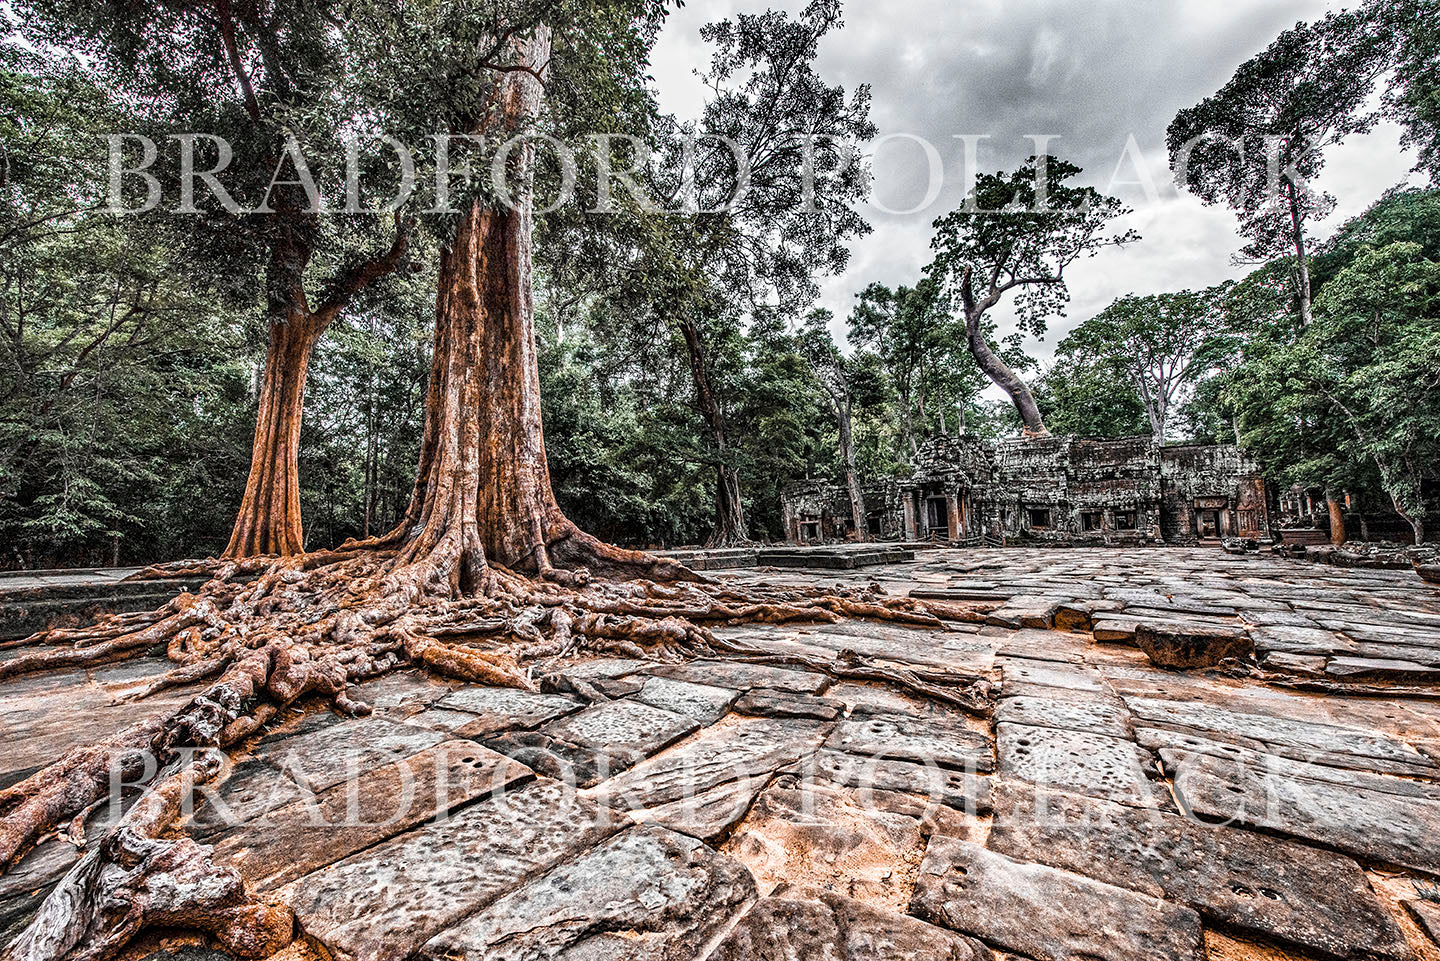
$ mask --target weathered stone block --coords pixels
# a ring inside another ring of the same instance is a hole
[[[1162,803],[1163,797],[1146,775],[1152,758],[1133,742],[1093,733],[1001,723],[996,730],[1001,773],[1005,776],[1143,807],[1154,807]]]
[[[635,700],[687,717],[703,725],[712,724],[724,715],[739,696],[737,692],[731,689],[658,677],[645,678],[643,687],[634,696]]]
[[[1399,959],[1412,957],[1403,935],[1376,898],[1362,869],[1350,858],[1237,828],[1209,825],[1192,818],[1156,811],[1144,811],[1102,800],[1035,790],[1007,783],[997,793],[990,849],[1018,860],[1040,862],[1194,908],[1207,919],[1230,928],[1289,943],[1339,959],[1374,955]]]
[[[1040,961],[1099,959],[1106,961],[1204,961],[1201,920],[1194,911],[1055,868],[1014,861],[968,842],[935,836],[925,856],[911,909],[919,917]]]
[[[988,772],[994,769],[993,748],[989,738],[966,727],[962,719],[940,715],[914,716],[878,713],[867,715],[858,715],[840,723],[825,744],[829,748],[867,757],[895,758],[929,763],[974,772]]]
[[[1255,646],[1247,631],[1243,627],[1197,624],[1180,625],[1143,622],[1136,627],[1136,644],[1156,666],[1177,669],[1198,669],[1214,667],[1228,660],[1254,660]]]
[[[755,884],[746,868],[698,841],[657,826],[634,827],[546,874],[428,941],[416,957],[424,959],[515,961],[559,957],[661,959],[694,957],[756,897]]]
[[[413,831],[326,867],[296,882],[292,902],[301,930],[317,939],[340,961],[402,961],[429,938],[460,921],[537,874],[594,846],[616,830],[615,819],[558,783],[544,782],[471,806],[450,819]]]
[[[910,961],[990,961],[994,954],[981,943],[897,912],[885,910],[820,888],[786,885],[754,906],[709,956],[708,961]]]

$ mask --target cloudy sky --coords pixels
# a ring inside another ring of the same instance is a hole
[[[1166,128],[1179,109],[1193,105],[1222,86],[1242,62],[1263,49],[1286,27],[1342,5],[1319,0],[849,0],[845,28],[824,40],[818,64],[823,77],[848,89],[867,82],[874,92],[873,118],[886,142],[874,153],[875,188],[865,212],[875,230],[855,243],[849,272],[824,282],[824,303],[842,317],[848,314],[855,294],[870,282],[913,283],[928,260],[932,222],[964,197],[965,148],[958,135],[989,135],[979,148],[979,168],[988,171],[1015,166],[1034,151],[1032,136],[1054,136],[1052,151],[1085,167],[1083,179],[1127,201],[1142,242],[1078,265],[1070,281],[1073,301],[1067,317],[1054,321],[1045,342],[1029,344],[1036,356],[1048,358],[1063,333],[1120,296],[1208,286],[1242,273],[1230,261],[1240,246],[1233,216],[1223,208],[1206,208],[1171,184],[1164,142]],[[804,0],[693,0],[667,23],[653,62],[665,109],[686,117],[698,115],[704,92],[692,74],[711,55],[698,34],[703,23],[771,5],[795,12]],[[1320,184],[1341,200],[1337,214],[1316,228],[1321,237],[1374,201],[1385,189],[1407,178],[1415,159],[1400,152],[1398,129],[1386,126],[1333,152]],[[896,134],[920,136],[939,147],[945,175],[945,189],[930,205],[904,215],[883,212],[917,209],[926,198],[929,166],[922,148]]]

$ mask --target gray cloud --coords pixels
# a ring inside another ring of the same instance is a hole
[[[855,242],[849,271],[824,283],[824,303],[843,318],[856,293],[870,282],[913,283],[928,260],[932,221],[961,202],[964,189],[964,148],[956,135],[989,135],[978,151],[981,170],[1011,168],[1034,151],[1029,135],[1058,136],[1051,149],[1086,168],[1085,180],[1115,193],[1136,209],[1130,220],[1144,234],[1143,242],[1078,266],[1071,283],[1073,302],[1067,318],[1054,320],[1045,343],[1030,345],[1037,356],[1048,357],[1062,334],[1122,294],[1207,286],[1241,273],[1230,261],[1240,246],[1230,213],[1207,208],[1172,187],[1165,157],[1164,132],[1177,111],[1216,91],[1243,62],[1298,20],[1312,19],[1339,5],[1325,0],[1049,0],[891,0],[863,3],[850,0],[844,29],[824,41],[820,58],[821,75],[850,89],[867,82],[874,93],[873,117],[882,135],[915,134],[937,145],[945,162],[945,188],[933,205],[910,215],[890,215],[871,205],[866,212],[875,232]],[[703,92],[690,73],[709,59],[697,33],[704,22],[769,5],[796,11],[803,2],[714,0],[685,7],[667,25],[653,64],[665,108],[690,117],[697,113]],[[1400,153],[1397,130],[1384,126],[1373,135],[1355,139],[1334,153],[1321,185],[1341,198],[1341,209],[1320,231],[1324,234],[1406,177],[1414,159]],[[928,167],[920,147],[896,139],[874,157],[875,201],[891,210],[914,207],[927,195]]]

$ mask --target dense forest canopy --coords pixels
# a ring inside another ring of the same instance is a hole
[[[1435,174],[1436,18],[1430,0],[1377,1],[1289,31],[1170,129],[1181,187],[1236,210],[1251,266],[1219,288],[1129,295],[1072,330],[1043,367],[1020,346],[1065,310],[1065,278],[1101,246],[1134,239],[1107,222],[1122,211],[1061,158],[1038,158],[1052,197],[1088,202],[1084,217],[982,217],[963,207],[936,223],[936,261],[896,288],[856,279],[850,316],[815,315],[820,278],[846,272],[846,240],[868,229],[855,207],[869,186],[864,160],[821,155],[819,183],[802,216],[796,132],[823,133],[828,144],[872,138],[868,91],[839,88],[814,68],[817,45],[841,20],[838,2],[812,2],[800,15],[752,14],[709,27],[708,99],[696,118],[662,116],[644,74],[644,57],[664,10],[596,9],[584,29],[558,41],[541,132],[565,140],[580,131],[626,134],[610,159],[622,170],[638,145],[662,160],[639,178],[638,191],[662,202],[690,196],[697,213],[650,215],[638,207],[599,228],[565,208],[536,215],[535,318],[549,470],[560,506],[584,529],[627,546],[780,539],[779,492],[794,479],[824,478],[849,487],[906,473],[918,445],[932,433],[1132,435],[1245,442],[1282,482],[1362,493],[1407,517],[1422,516],[1438,459],[1435,262],[1440,256],[1440,193],[1398,188],[1326,239],[1309,227],[1334,201],[1304,190],[1329,148],[1385,117],[1400,121],[1424,168]],[[474,84],[418,54],[387,60],[382,51],[434,51],[442,24],[400,21],[384,5],[348,7],[353,31],[316,30],[308,7],[240,5],[235,25],[180,3],[152,24],[134,6],[26,2],[0,50],[0,139],[5,145],[0,233],[0,565],[12,567],[126,563],[215,554],[250,537],[252,550],[277,549],[293,534],[310,550],[390,530],[410,504],[431,366],[439,249],[450,229],[415,200],[399,214],[311,218],[298,210],[303,184],[268,193],[282,132],[302,138],[327,193],[346,161],[335,135],[361,118],[403,136],[475,122],[453,111]],[[145,129],[163,141],[155,172],[164,180],[179,155],[164,132],[202,129],[265,148],[235,155],[225,186],[244,205],[273,201],[269,216],[235,217],[201,199],[202,216],[106,216],[107,133]],[[1259,200],[1264,171],[1221,149],[1180,149],[1201,128],[1257,143],[1285,136],[1281,194]],[[735,154],[703,145],[690,183],[668,173],[689,134],[729,136],[747,161],[746,205],[723,215],[705,215],[737,190]],[[979,178],[974,197],[988,210],[1038,180],[1035,163]],[[294,435],[262,465],[267,399],[288,391],[304,404],[274,423]],[[377,142],[357,158],[375,197],[388,194],[398,175],[393,155]],[[269,384],[277,349],[304,353],[299,384]],[[998,332],[989,308],[1018,296],[1020,328]],[[537,150],[537,191],[545,197],[558,175]],[[599,75],[620,43],[632,73]],[[274,507],[253,495],[296,478]],[[303,330],[303,345],[276,344],[276,330]],[[988,399],[997,383],[1015,404]],[[421,155],[423,186],[436,158]]]

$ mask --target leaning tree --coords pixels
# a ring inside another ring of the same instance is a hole
[[[927,270],[931,277],[955,290],[964,316],[966,342],[979,368],[1011,398],[1022,420],[1026,437],[1049,435],[1031,390],[991,342],[985,321],[989,312],[1014,291],[1019,332],[1042,336],[1049,316],[1061,314],[1069,298],[1065,273],[1075,262],[1138,239],[1137,232],[1115,228],[1114,221],[1128,212],[1119,201],[1090,188],[1069,184],[1082,170],[1066,160],[1035,156],[1013,173],[981,174],[963,206],[935,222],[936,236],[931,244],[937,255]]]
[[[0,665],[0,679],[56,666],[104,663],[164,645],[177,666],[148,690],[204,682],[204,690],[177,710],[140,721],[105,743],[78,749],[0,794],[0,866],[8,868],[43,836],[105,796],[118,758],[128,784],[142,778],[147,757],[166,764],[159,780],[118,827],[85,855],[42,906],[34,923],[9,950],[11,958],[107,957],[148,922],[204,928],[236,956],[265,957],[290,939],[294,922],[284,905],[251,899],[233,869],[211,863],[209,848],[163,835],[188,789],[217,771],[213,752],[241,743],[284,706],[309,693],[327,697],[343,712],[368,712],[349,692],[352,685],[407,663],[472,682],[536,689],[554,660],[581,651],[667,658],[720,649],[766,656],[743,641],[718,639],[705,624],[832,620],[852,614],[941,627],[945,617],[974,617],[972,612],[864,591],[834,592],[774,587],[735,588],[709,583],[672,561],[611,547],[579,531],[560,511],[551,492],[540,412],[532,298],[533,153],[528,139],[502,156],[507,190],[478,186],[450,222],[440,266],[434,354],[418,474],[410,510],[392,533],[327,552],[171,567],[212,575],[203,587],[154,612],[111,616],[93,627],[37,634]],[[588,91],[592,97],[643,81],[644,56],[662,11],[646,2],[551,1],[494,12],[467,5],[425,8],[432,21],[375,5],[357,33],[385,23],[396,70],[427,86],[455,130],[501,140],[544,118],[547,92]],[[911,675],[853,658],[813,659],[814,666],[844,675],[895,680],[973,710],[984,709],[978,690],[939,687]],[[396,90],[397,109],[424,106],[404,88]]]
[[[160,142],[157,160],[146,172],[157,179],[162,207],[184,212],[165,218],[164,228],[181,245],[206,284],[226,290],[237,307],[263,302],[267,343],[249,475],[225,556],[292,555],[304,551],[298,464],[300,430],[310,356],[332,322],[374,284],[407,264],[408,228],[397,218],[393,224],[369,211],[321,216],[318,206],[344,196],[345,148],[341,139],[358,110],[345,83],[352,34],[330,27],[340,8],[333,4],[188,0],[155,5],[112,0],[97,4],[60,0],[24,0],[18,5],[31,41],[81,50],[145,122],[137,132]],[[384,170],[384,155],[368,149],[357,156],[357,172],[373,176]],[[187,192],[181,177],[185,150],[197,175]],[[138,164],[141,151],[130,141],[125,162]],[[128,193],[145,197],[138,177],[130,176]]]

